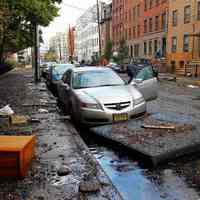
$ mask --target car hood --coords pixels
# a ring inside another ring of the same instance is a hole
[[[80,89],[76,91],[77,96],[81,98],[82,101],[84,97],[88,99],[90,96],[90,99],[94,99],[103,104],[116,103],[130,101],[133,99],[136,99],[142,97],[141,93],[135,88],[133,86],[129,85],[124,85],[126,86],[112,86],[100,87],[92,88]]]

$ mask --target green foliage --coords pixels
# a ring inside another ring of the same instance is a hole
[[[120,42],[120,44],[118,52],[118,59],[117,57],[118,62],[123,63],[124,61],[128,56],[128,48],[126,44],[126,42],[123,38]]]
[[[49,62],[53,62],[57,60],[58,58],[56,52],[54,50],[50,49],[44,56],[45,61]]]
[[[112,42],[113,41],[109,40],[106,45],[104,53],[105,58],[106,58],[109,62],[112,56]]]
[[[9,54],[14,53],[20,50],[24,49],[33,45],[33,33],[34,33],[33,29],[35,25],[48,26],[50,22],[54,19],[54,17],[58,16],[58,8],[55,3],[60,3],[62,0],[0,0],[0,64],[4,60],[8,53]]]

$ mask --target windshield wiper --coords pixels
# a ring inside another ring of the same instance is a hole
[[[104,84],[106,85],[101,85],[95,87],[100,87],[113,86],[121,86],[123,84]]]

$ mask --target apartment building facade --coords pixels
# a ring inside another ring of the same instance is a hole
[[[193,60],[200,60],[200,0],[169,0],[169,10],[168,41],[168,45],[167,52],[168,63],[171,67],[171,71],[181,75],[184,73],[185,68],[185,64]],[[200,69],[198,73],[200,75]]]
[[[126,42],[127,40],[126,45],[128,46],[129,50],[129,57],[137,57],[141,56],[142,52],[141,50],[142,38],[141,26],[142,20],[141,22],[143,12],[141,8],[142,2],[141,0],[136,0],[134,1],[130,0],[126,0],[125,4],[125,8],[124,27],[125,31],[124,29],[125,35],[124,35]]]
[[[114,50],[116,50],[119,45],[119,42],[123,37],[126,41],[126,43],[129,48],[129,57],[142,57],[146,58],[165,57],[166,55],[167,38],[168,12],[169,3],[168,0],[113,0],[112,24],[113,30],[113,38]]]
[[[100,24],[101,30],[101,46],[103,51],[103,53],[106,47],[107,42],[110,40],[112,40],[112,3],[106,4],[107,3],[102,3],[101,14]]]
[[[77,20],[75,28],[75,57],[76,55],[78,61],[80,62],[83,60],[87,62],[92,62],[92,61],[94,57],[98,57],[99,51],[99,36],[98,32],[97,13],[97,6],[95,5],[86,10],[81,17]]]
[[[68,48],[67,33],[63,33],[60,32],[56,33],[56,35],[51,38],[50,39],[49,44],[49,48],[55,51],[55,52],[57,56],[57,60],[58,62],[62,62],[63,63],[68,61]]]
[[[113,50],[116,51],[117,51],[118,48],[120,43],[120,40],[124,39],[124,28],[125,8],[125,1],[127,0],[113,0],[112,3],[112,32]]]
[[[141,8],[143,11],[141,22],[142,22],[141,27],[142,38],[143,42],[142,46],[143,48],[142,56],[148,58],[156,58],[165,57],[166,55],[167,44],[168,14],[169,3],[168,0],[143,0],[141,6]]]

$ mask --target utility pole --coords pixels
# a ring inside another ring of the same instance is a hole
[[[38,55],[38,51],[39,53],[38,48],[38,41],[39,43],[38,38],[38,27],[36,23],[34,23],[34,63],[33,61],[34,65],[34,77],[35,83],[39,82],[39,70]]]
[[[99,56],[101,57],[102,50],[101,45],[101,36],[100,23],[100,17],[99,4],[99,0],[97,0],[97,15],[98,27],[99,41]]]
[[[58,43],[59,47],[59,51],[60,63],[62,62],[62,58],[61,45],[61,38],[59,38],[59,45]]]

